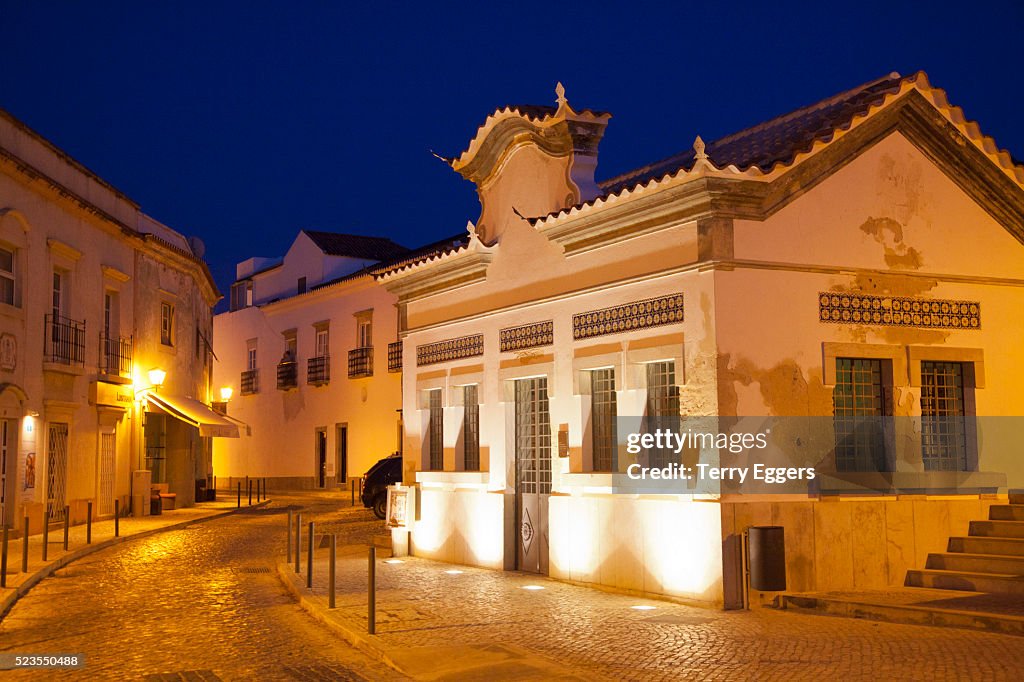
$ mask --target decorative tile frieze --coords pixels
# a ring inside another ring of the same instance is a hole
[[[542,322],[535,323],[509,328],[501,329],[499,333],[500,347],[500,352],[511,352],[553,344],[553,321],[549,320]]]
[[[422,366],[464,358],[478,356],[483,354],[483,334],[478,334],[417,346],[416,350],[417,360],[417,366]]]
[[[973,301],[884,296],[855,293],[819,292],[819,320],[824,323],[857,324],[952,329],[980,329],[980,302]]]
[[[684,319],[683,293],[643,300],[618,306],[573,315],[573,334],[575,340],[680,322]]]

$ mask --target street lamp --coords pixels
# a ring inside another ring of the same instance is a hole
[[[225,386],[220,389],[220,394],[221,402],[225,403],[229,402],[232,397],[233,393],[233,388],[229,386]]]
[[[146,373],[150,383],[150,386],[139,387],[135,389],[135,396],[136,400],[140,400],[140,394],[151,390],[154,392],[158,392],[158,390],[163,384],[166,378],[166,371],[160,368],[153,368]]]

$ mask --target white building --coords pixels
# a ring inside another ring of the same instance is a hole
[[[572,109],[560,89],[557,107],[506,107],[489,116],[452,167],[476,186],[483,209],[465,247],[386,269],[378,278],[399,299],[404,349],[405,482],[418,488],[409,549],[422,556],[732,606],[741,602],[739,539],[750,524],[783,525],[790,588],[797,591],[885,588],[911,579],[942,581],[941,573],[918,569],[957,565],[957,557],[931,558],[1004,496],[1009,475],[1021,484],[1020,462],[982,438],[976,458],[969,438],[927,441],[920,430],[886,448],[887,462],[869,472],[840,459],[838,439],[841,418],[903,416],[924,425],[946,417],[1024,414],[1019,331],[1024,325],[1024,172],[919,73],[904,79],[895,74],[705,145],[698,136],[691,150],[598,184],[593,176],[608,114]],[[810,461],[824,472],[816,492],[769,496],[615,493],[615,476],[630,463],[615,436],[616,416],[816,416],[834,419],[837,437]],[[892,487],[868,496],[853,482],[874,476]]]
[[[215,443],[215,470],[221,486],[234,487],[236,480],[247,476],[265,478],[270,488],[334,488],[362,475],[377,460],[401,449],[401,358],[398,354],[396,297],[377,284],[371,271],[382,262],[394,262],[412,252],[388,239],[315,231],[301,231],[282,259],[251,258],[237,265],[237,280],[232,287],[231,310],[214,318],[216,357],[214,385],[232,389],[227,413],[248,425],[239,441]]]
[[[142,213],[137,204],[7,113],[0,111],[0,473],[0,522],[18,527],[26,514],[38,530],[44,513],[53,521],[63,519],[66,504],[74,522],[84,521],[90,500],[97,515],[112,515],[115,499],[127,510],[130,494],[138,498],[136,509],[148,512],[149,480],[177,498],[177,505],[191,505],[198,489],[206,488],[210,472],[210,435],[231,433],[232,428],[208,409],[212,307],[220,297],[195,242]],[[149,378],[150,369],[165,377],[157,397]]]

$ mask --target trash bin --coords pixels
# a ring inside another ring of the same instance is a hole
[[[150,497],[150,515],[162,515],[162,501],[159,495],[154,495]]]
[[[748,529],[748,556],[750,588],[761,591],[782,591],[786,589],[786,575],[784,533],[784,526],[753,526]]]

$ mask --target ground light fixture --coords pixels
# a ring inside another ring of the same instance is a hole
[[[453,570],[449,570],[443,571],[447,574],[452,575],[458,575],[463,573],[463,571],[462,570],[452,569]]]
[[[657,607],[650,605],[634,605],[629,608],[636,610],[644,611],[653,610],[657,608]]]
[[[533,591],[541,590],[546,589],[542,586],[536,585],[527,585],[522,588],[523,589]]]
[[[389,564],[399,564],[404,563],[401,559],[391,558],[389,559],[384,560],[384,563]]]

